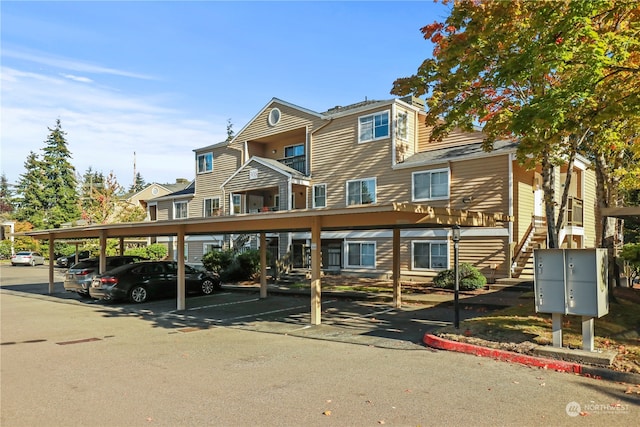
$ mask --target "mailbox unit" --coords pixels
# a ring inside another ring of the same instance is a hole
[[[536,312],[576,315],[587,317],[601,317],[607,314],[609,310],[608,302],[607,271],[607,254],[606,249],[539,249],[534,251],[534,283]]]

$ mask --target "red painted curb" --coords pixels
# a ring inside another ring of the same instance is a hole
[[[489,357],[504,361],[517,363],[530,366],[534,366],[563,372],[582,373],[582,366],[579,364],[551,359],[547,359],[503,350],[493,349],[471,344],[444,339],[431,334],[424,334],[423,343],[430,347],[445,350],[477,355],[483,357]]]

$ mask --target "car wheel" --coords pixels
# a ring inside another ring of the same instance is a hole
[[[130,301],[134,303],[142,303],[146,301],[148,297],[147,289],[143,286],[135,286],[130,290],[129,297]]]
[[[77,294],[82,298],[86,299],[90,298],[90,295],[87,293],[82,292],[78,291],[77,290]]]
[[[32,267],[36,265],[35,259],[34,261],[33,259],[30,263],[30,264]]]
[[[213,280],[209,279],[204,279],[202,282],[201,286],[201,290],[202,294],[207,295],[208,295],[212,294],[216,286]]]

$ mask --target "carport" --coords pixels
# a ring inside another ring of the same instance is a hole
[[[266,232],[311,232],[311,325],[321,324],[321,231],[366,230],[393,230],[392,256],[393,296],[394,307],[401,307],[400,264],[400,230],[414,228],[449,228],[456,224],[462,227],[494,227],[501,223],[512,221],[511,217],[501,214],[443,208],[407,203],[393,203],[383,205],[349,207],[337,209],[311,209],[222,216],[206,218],[129,223],[106,224],[26,232],[19,234],[39,239],[48,239],[50,260],[54,257],[54,241],[61,239],[75,239],[98,238],[100,243],[100,270],[104,272],[106,240],[110,238],[120,238],[122,252],[124,237],[177,236],[178,283],[177,310],[184,310],[186,306],[184,249],[185,235],[211,234],[255,233],[260,235],[261,274],[260,298],[267,298],[266,261]],[[54,283],[54,267],[50,262],[49,271],[49,293],[53,293]]]

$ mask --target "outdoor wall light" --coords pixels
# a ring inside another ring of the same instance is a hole
[[[462,198],[463,203],[470,203],[473,199],[473,197],[471,196],[465,196],[467,197],[463,197],[463,200]]]

